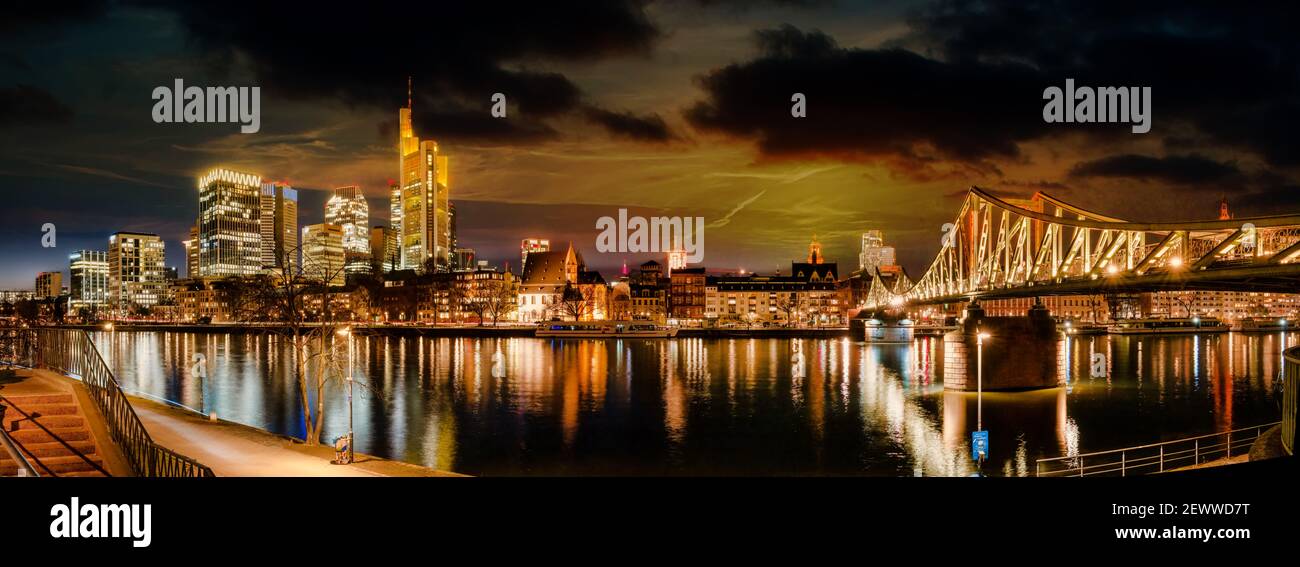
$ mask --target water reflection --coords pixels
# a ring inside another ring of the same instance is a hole
[[[670,341],[560,341],[526,338],[505,339],[357,337],[356,356],[359,389],[353,411],[359,451],[469,474],[835,474],[966,476],[976,471],[969,452],[977,396],[943,389],[942,340],[921,337],[909,344],[864,344],[842,339],[681,339]],[[1295,344],[1295,336],[1233,334],[1186,336],[1078,336],[1067,339],[1066,387],[1019,393],[984,393],[984,427],[990,431],[990,456],[984,474],[1033,475],[1034,460],[1255,425],[1278,419],[1274,387],[1284,344]],[[95,332],[92,336],[126,387],[204,412],[297,437],[304,431],[290,345],[279,335]],[[341,382],[327,386],[324,440],[346,430],[347,408]],[[1092,353],[1106,354],[1107,374],[1092,378]],[[206,378],[193,370],[194,353],[206,357]]]

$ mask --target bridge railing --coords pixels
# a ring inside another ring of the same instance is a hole
[[[1297,418],[1297,403],[1300,399],[1300,347],[1293,347],[1285,351],[1282,377],[1283,385],[1281,440],[1287,454],[1295,455],[1295,438]]]
[[[18,363],[25,366],[53,370],[78,379],[83,383],[106,421],[107,428],[136,475],[146,477],[215,477],[211,469],[195,460],[156,444],[141,422],[110,369],[85,331],[64,329],[6,330],[17,347],[12,354]]]
[[[1252,444],[1264,431],[1281,422],[1272,422],[1245,428],[1157,443],[1070,456],[1037,459],[1034,476],[1123,476],[1156,473],[1194,466],[1211,461],[1248,453]]]

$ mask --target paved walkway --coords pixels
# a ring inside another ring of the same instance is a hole
[[[345,477],[388,476],[462,476],[400,462],[387,460],[358,453],[354,465],[333,465],[328,462],[335,455],[331,447],[310,447],[256,428],[223,421],[212,422],[195,413],[138,397],[131,397],[132,406],[155,442],[212,468],[217,476],[275,476],[296,477],[319,476]]]

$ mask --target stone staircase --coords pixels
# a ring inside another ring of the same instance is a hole
[[[87,476],[111,476],[108,472],[75,395],[71,392],[24,395],[0,395],[0,403],[8,407],[4,413],[3,427],[40,476],[76,477]],[[19,465],[0,447],[0,477],[18,475]]]

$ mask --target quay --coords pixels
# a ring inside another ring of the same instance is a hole
[[[534,337],[536,327],[517,325],[503,326],[374,324],[357,323],[351,327],[358,336],[398,336],[493,338]],[[710,338],[836,338],[850,334],[848,327],[682,327],[677,337]],[[284,325],[250,323],[228,324],[114,323],[114,330],[123,332],[138,331],[144,332],[159,331],[227,334],[282,333],[288,329]],[[101,325],[69,325],[58,325],[54,328],[90,331],[104,331]]]
[[[462,475],[358,453],[352,465],[331,465],[335,450],[329,446],[309,446],[301,441],[246,425],[221,420],[124,392],[84,331],[43,329],[9,334],[9,349],[13,355],[0,369],[0,476],[131,476],[166,477],[259,476],[391,476],[437,477]]]
[[[453,477],[461,475],[408,463],[357,453],[352,465],[333,465],[334,451],[331,446],[309,446],[298,440],[274,434],[258,428],[222,420],[211,420],[194,412],[136,396],[130,396],[132,406],[156,442],[205,464],[218,476],[277,477]]]

